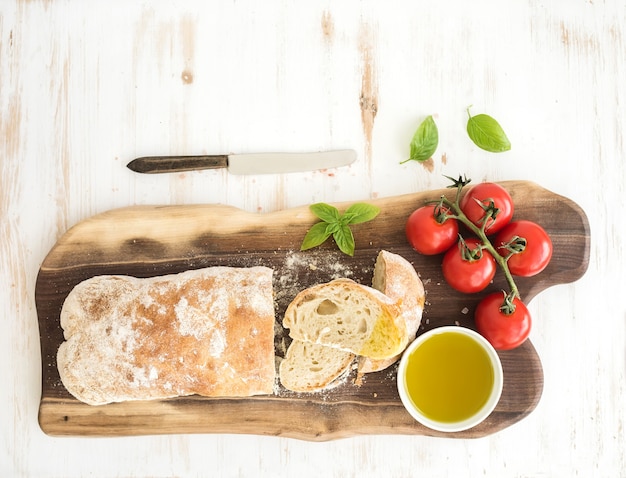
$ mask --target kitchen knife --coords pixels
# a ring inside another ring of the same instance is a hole
[[[212,169],[227,168],[230,173],[238,175],[249,174],[270,174],[299,172],[334,168],[350,164],[356,160],[356,152],[352,150],[336,150],[330,151],[299,153],[261,153],[218,155],[181,156],[157,156],[139,157],[127,164],[128,168],[135,172],[142,173],[167,173],[206,169]]]

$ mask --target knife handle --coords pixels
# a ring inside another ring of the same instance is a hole
[[[228,165],[228,155],[197,155],[195,156],[155,156],[139,157],[128,163],[127,167],[133,171],[139,173],[145,173],[150,174],[180,172],[193,170],[226,168]]]

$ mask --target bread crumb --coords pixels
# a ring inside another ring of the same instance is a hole
[[[355,386],[361,386],[363,382],[364,374],[360,373],[359,372],[355,378],[354,383]]]

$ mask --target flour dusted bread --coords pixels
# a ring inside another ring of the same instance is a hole
[[[357,283],[349,279],[338,279],[327,283],[317,285],[304,290],[297,295],[287,308],[283,321],[284,327],[290,330],[289,334],[293,339],[332,347],[358,355],[362,355],[375,359],[387,359],[401,353],[407,345],[408,339],[405,322],[400,317],[400,311],[395,301],[374,289]]]
[[[239,268],[211,267],[177,274],[143,279],[126,276],[97,276],[78,284],[68,295],[61,312],[61,322],[65,339],[58,350],[57,363],[62,382],[69,392],[79,400],[92,405],[129,400],[157,399],[196,394],[204,396],[247,396],[272,393],[275,381],[274,340],[274,306],[271,269],[264,267]]]
[[[376,260],[372,282],[372,286],[390,298],[398,301],[410,341],[414,339],[420,326],[425,302],[425,292],[423,284],[411,263],[401,256],[384,250],[379,253]],[[366,357],[359,357],[358,369],[360,373],[369,373],[383,370],[399,360],[400,354],[389,359],[377,360]]]
[[[328,331],[315,338],[316,344],[310,341],[320,330],[312,325],[306,335],[302,335],[305,341],[298,339],[293,340],[279,369],[280,381],[285,388],[300,392],[314,392],[330,388],[343,376],[349,372],[356,355],[351,352],[339,349],[335,346],[326,345]],[[394,322],[403,321],[407,342],[414,339],[421,322],[425,299],[424,287],[413,266],[403,257],[383,250],[378,255],[375,263],[372,286],[395,304],[398,317]],[[403,348],[394,356],[378,359],[360,355],[358,359],[358,370],[360,374],[375,372],[387,368],[400,358]],[[312,313],[307,313],[291,310],[292,317],[300,315],[305,323],[315,320],[333,308],[326,304]],[[325,293],[333,289],[331,285],[313,287],[314,304],[324,304],[323,298]],[[304,300],[298,295],[290,307],[298,308]],[[345,323],[354,328],[360,322],[347,319]],[[346,306],[343,310],[348,318],[354,310]],[[333,301],[341,300],[341,295],[335,295]],[[335,326],[331,323],[323,326],[331,329]]]
[[[287,389],[298,392],[313,392],[331,388],[340,381],[341,377],[345,376],[350,371],[350,367],[356,356],[352,353],[328,346],[297,340],[292,340],[284,359],[280,362],[279,373],[281,384]]]

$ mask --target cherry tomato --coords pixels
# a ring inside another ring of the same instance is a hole
[[[494,246],[502,256],[506,257],[511,251],[504,246],[512,241],[517,241],[521,238],[525,239],[525,246],[522,251],[511,255],[508,261],[508,266],[511,273],[516,276],[529,277],[535,275],[544,270],[550,261],[553,250],[552,242],[549,236],[541,226],[533,222],[525,220],[519,220],[509,224],[498,233],[494,241]]]
[[[524,303],[516,297],[511,302],[515,309],[512,313],[508,314],[501,310],[506,297],[505,294],[496,292],[488,295],[479,303],[475,311],[475,321],[478,332],[486,338],[496,350],[510,350],[522,344],[527,338],[530,332],[532,323],[530,314]]]
[[[485,228],[485,233],[489,235],[494,234],[510,222],[514,212],[514,205],[511,197],[505,188],[495,183],[484,182],[469,188],[461,199],[459,205],[463,212],[473,224],[480,228],[485,219],[485,208],[489,208],[491,201],[494,207],[498,209],[496,216],[488,218]]]
[[[462,241],[458,241],[458,247],[451,247],[444,256],[442,263],[442,267],[443,275],[446,281],[450,286],[458,291],[465,293],[475,293],[480,291],[487,287],[495,275],[496,271],[496,263],[494,258],[488,251],[480,249],[481,241],[473,238],[469,238]]]
[[[408,242],[418,252],[425,255],[433,255],[442,253],[449,249],[456,242],[458,235],[458,224],[456,219],[450,218],[440,222],[436,218],[436,211],[440,209],[443,213],[450,212],[436,205],[429,205],[418,208],[410,215],[407,221],[405,230]]]

